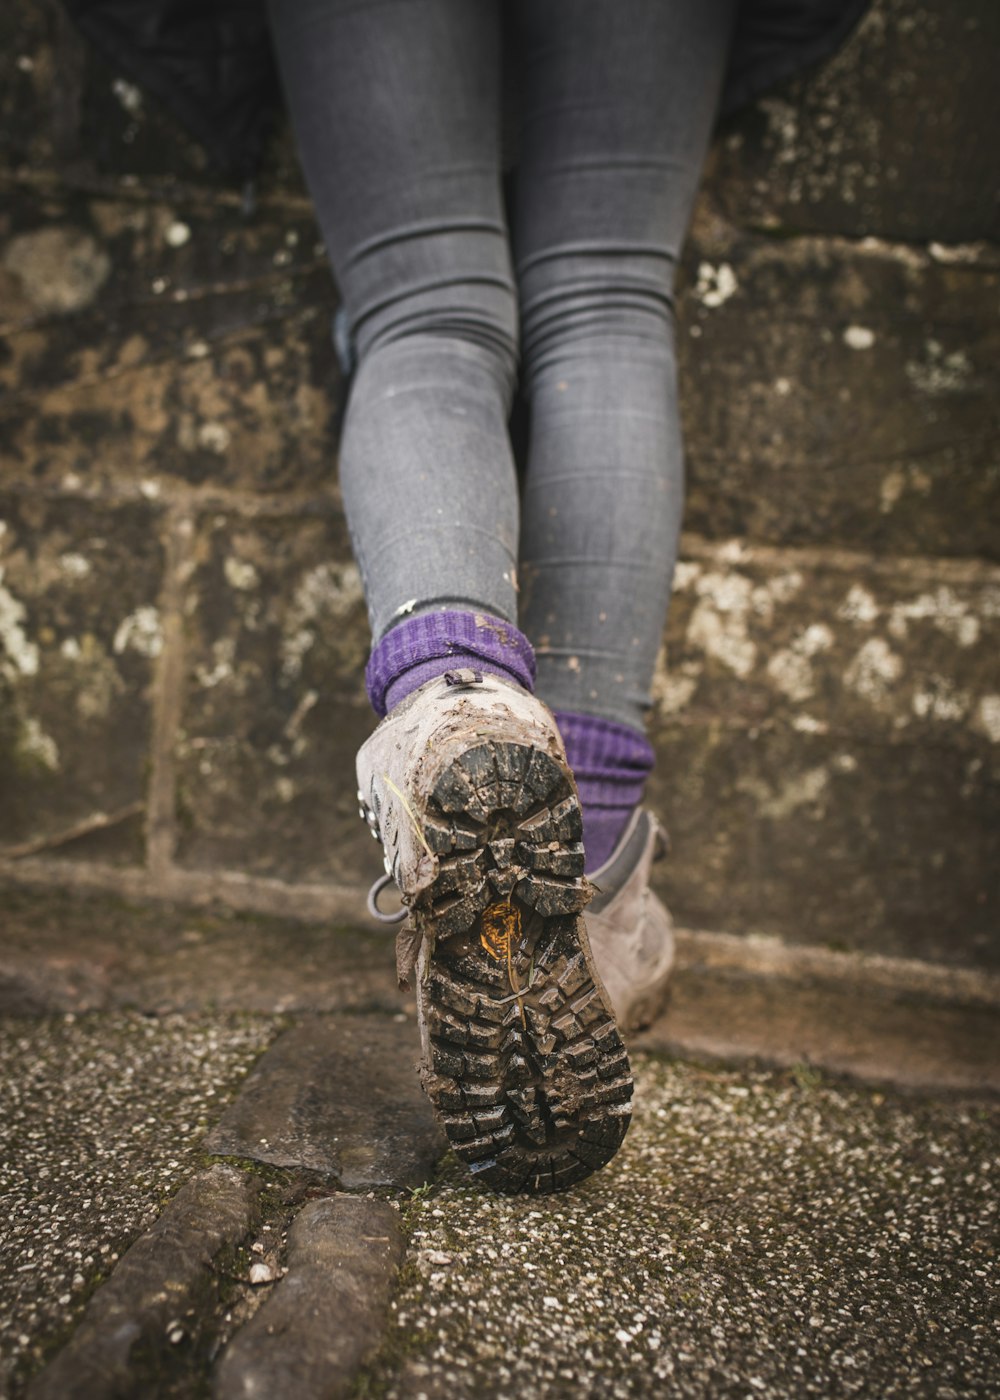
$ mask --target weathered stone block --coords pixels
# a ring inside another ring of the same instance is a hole
[[[826,553],[713,548],[691,539],[678,567],[665,665],[657,672],[654,735],[660,775],[651,789],[674,833],[674,855],[663,874],[678,919],[695,928],[776,933],[790,940],[972,963],[996,957],[997,884],[988,848],[1000,818],[1000,691],[996,661],[1000,623],[1000,577],[994,569],[941,563],[938,573]]]
[[[179,859],[190,867],[220,866],[296,878],[362,880],[381,867],[357,813],[354,754],[372,724],[362,680],[369,639],[360,583],[341,516],[248,522],[220,514],[205,520],[198,538],[187,620],[188,680],[178,751],[180,836]]]
[[[1000,419],[1000,261],[985,254],[956,263],[922,250],[817,238],[782,239],[739,233],[703,204],[686,258],[679,319],[680,392],[690,470],[687,527],[715,538],[744,534],[761,543],[838,545],[885,552],[1000,557],[1000,468],[995,447]]]
[[[967,753],[1000,751],[1000,570],[942,563],[936,571],[887,566],[860,556],[840,557],[822,552],[756,551],[737,542],[715,549],[689,538],[689,556],[677,565],[666,652],[669,664],[660,668],[653,688],[661,715],[690,723],[718,722],[746,727],[780,723],[804,734],[850,734],[866,742],[907,738],[936,748],[947,744]]]
[[[235,176],[222,179],[202,148],[154,98],[134,85],[82,38],[57,0],[9,0],[0,18],[0,164],[11,171],[61,168],[78,180],[142,179],[147,185],[177,182],[236,190]],[[262,175],[267,187],[300,190],[301,182],[291,137],[279,121],[277,137],[268,143]]]
[[[233,1339],[220,1360],[213,1392],[216,1400],[243,1400],[256,1395],[292,1393],[305,1399],[340,1400],[357,1392],[357,1371],[378,1351],[386,1330],[390,1300],[398,1268],[405,1251],[398,1211],[388,1202],[339,1195],[309,1202],[295,1219],[288,1233],[287,1273],[248,1324]]]
[[[205,1151],[219,1155],[244,1157],[282,1167],[302,1169],[336,1177],[345,1189],[411,1188],[426,1182],[448,1147],[415,1072],[420,1040],[413,1022],[354,1017],[311,1018],[283,1035],[257,1064],[240,1093],[205,1139]]]
[[[234,210],[75,197],[45,199],[26,193],[13,201],[6,231],[0,232],[0,316],[11,327],[0,363],[0,385],[6,392],[0,420],[9,472],[86,491],[130,483],[154,494],[162,481],[280,491],[313,487],[330,478],[335,452],[333,422],[340,386],[329,328],[335,292],[310,215],[263,214],[246,221]]]
[[[155,508],[147,503],[99,509],[84,501],[51,501],[4,496],[0,510],[0,851],[24,847],[76,854],[71,838],[98,832],[102,858],[130,862],[142,859],[140,814],[144,796],[150,727],[150,687],[163,636],[158,601],[163,562]]]
[[[803,735],[783,727],[753,729],[729,728],[721,717],[715,723],[657,725],[658,771],[650,795],[672,833],[672,854],[656,874],[659,887],[681,926],[738,933],[764,932],[793,942],[947,962],[996,966],[997,958],[998,889],[995,868],[995,833],[1000,815],[1000,772],[985,756],[920,742],[864,742],[855,736]]]
[[[949,243],[996,238],[999,231],[997,142],[983,138],[996,127],[996,55],[1000,46],[1000,10],[992,0],[917,0],[877,0],[847,45],[827,64],[764,97],[721,132],[710,182],[713,193],[733,221],[791,229]]]

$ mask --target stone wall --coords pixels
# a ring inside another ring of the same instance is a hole
[[[691,494],[677,592],[656,687],[654,796],[673,833],[673,856],[658,878],[683,925],[976,966],[996,959],[1000,588],[997,155],[991,132],[1000,13],[993,0],[880,0],[844,50],[809,81],[784,86],[719,132],[685,260],[678,314]],[[358,574],[351,560],[334,474],[341,391],[328,331],[335,297],[286,134],[274,141],[251,216],[168,120],[82,46],[54,6],[17,0],[0,16],[0,312],[5,338],[0,364],[0,880],[49,881],[327,916],[350,907],[379,864],[356,814],[351,759],[370,722],[360,677],[368,640]]]

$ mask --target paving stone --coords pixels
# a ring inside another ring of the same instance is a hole
[[[48,958],[33,951],[18,955],[5,946],[0,961],[0,1015],[10,1017],[37,1017],[59,1012],[69,1013],[106,1007],[109,1003],[107,979],[88,957],[74,948],[69,957]]]
[[[1000,261],[990,247],[949,262],[946,250],[822,237],[782,237],[739,230],[706,198],[699,208],[684,259],[678,302],[678,357],[689,476],[685,528],[717,540],[744,534],[759,544],[836,546],[888,554],[1000,558],[1000,476],[996,463],[1000,350]]]
[[[191,869],[232,868],[299,879],[361,881],[381,874],[381,857],[359,817],[353,766],[356,752],[374,723],[364,691],[363,673],[370,637],[357,567],[351,559],[343,516],[249,522],[227,514],[213,514],[202,521],[195,544],[196,565],[189,584],[186,691],[177,754],[180,827],[178,863]]]
[[[1000,1007],[949,1002],[905,988],[871,985],[863,965],[840,981],[815,976],[798,979],[731,969],[721,970],[702,957],[703,942],[692,941],[687,947],[682,933],[679,963],[665,1015],[632,1042],[642,1048],[701,1061],[731,1062],[749,1059],[760,1064],[790,1068],[810,1065],[866,1083],[914,1090],[1000,1095]]]
[[[358,1385],[359,1392],[400,1400],[530,1395],[553,1400],[578,1396],[778,1397],[970,1397],[991,1394],[1000,1358],[994,1319],[997,1286],[995,1162],[1000,1140],[997,1108],[947,1099],[918,1102],[828,1082],[804,1065],[793,1075],[715,1071],[636,1058],[635,1112],[623,1149],[607,1168],[574,1190],[547,1199],[501,1198],[473,1185],[451,1164],[430,1193],[409,1206],[410,1252],[382,1355]]]
[[[134,1357],[139,1348],[167,1350],[187,1308],[200,1302],[212,1286],[211,1263],[220,1249],[237,1246],[253,1225],[255,1200],[261,1185],[258,1178],[218,1164],[188,1181],[152,1227],[128,1251],[107,1283],[96,1293],[71,1341],[28,1389],[30,1400],[99,1400],[103,1397],[148,1394],[149,1379],[136,1372]]]
[[[139,864],[142,858],[141,816],[150,743],[150,688],[163,637],[158,603],[163,564],[156,507],[142,502],[101,509],[86,501],[33,500],[5,493],[0,503],[0,790],[0,848],[12,853],[51,846],[56,856],[68,849],[65,839],[95,832],[105,861]]]
[[[847,45],[822,68],[774,90],[737,118],[722,138],[711,183],[736,222],[920,241],[962,242],[997,237],[998,162],[995,143],[975,138],[995,124],[995,55],[1000,44],[1000,13],[992,0],[966,0],[959,6],[944,0],[877,0]]]
[[[419,1047],[412,1021],[338,1017],[309,1019],[285,1034],[258,1063],[240,1094],[205,1140],[206,1149],[214,1154],[243,1157],[278,1166],[305,1169],[333,1176],[347,1189],[379,1187],[412,1187],[427,1180],[444,1150],[444,1143],[414,1070]]]
[[[391,1291],[404,1248],[398,1212],[390,1203],[341,1195],[308,1203],[295,1218],[288,1236],[287,1272],[248,1324],[230,1342],[217,1369],[213,1393],[220,1400],[235,1400],[266,1395],[294,1395],[302,1400],[330,1400],[350,1394],[357,1371],[376,1349],[382,1338]]]

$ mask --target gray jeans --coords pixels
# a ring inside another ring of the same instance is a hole
[[[482,609],[519,625],[537,649],[538,693],[555,709],[596,715],[641,727],[667,607],[682,508],[683,476],[673,337],[673,279],[715,113],[731,32],[734,0],[271,0],[272,24],[298,144],[359,357],[341,443],[340,478],[376,640],[404,615],[441,608]],[[515,81],[519,158],[509,223],[501,191],[502,61]],[[530,443],[520,498],[507,421],[518,374],[530,406]]]

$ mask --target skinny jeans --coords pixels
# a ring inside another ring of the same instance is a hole
[[[376,642],[404,617],[440,609],[487,612],[519,626],[536,649],[538,694],[553,708],[642,727],[669,597],[682,509],[683,471],[674,343],[674,277],[717,107],[736,0],[270,0],[271,23],[300,153],[348,320],[357,360],[341,437],[339,480]],[[507,424],[518,380],[531,416],[524,478],[520,488]],[[512,117],[518,144],[513,200],[504,205],[501,131],[506,113]]]

